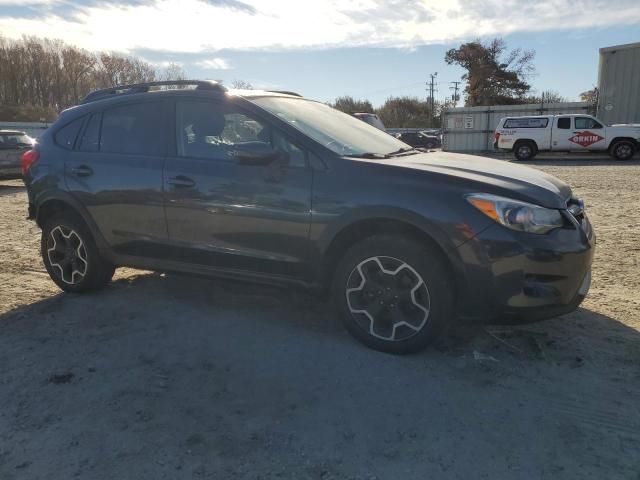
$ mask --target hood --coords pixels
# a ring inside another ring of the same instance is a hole
[[[566,208],[566,202],[572,193],[570,187],[560,180],[539,170],[501,160],[496,160],[478,156],[441,152],[432,152],[401,157],[385,160],[371,160],[372,162],[424,171],[455,178],[459,180],[469,182],[469,192],[492,193],[523,200],[550,208]]]

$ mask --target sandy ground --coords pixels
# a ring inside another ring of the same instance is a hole
[[[535,160],[532,165],[568,181],[584,199],[599,238],[591,293],[581,309],[569,315],[527,326],[462,327],[428,351],[408,357],[393,357],[365,349],[347,336],[328,307],[306,294],[227,282],[120,269],[113,284],[100,293],[82,296],[61,294],[47,277],[38,255],[39,229],[25,218],[27,196],[19,181],[0,181],[0,479],[323,479],[640,479],[640,243],[640,162]]]

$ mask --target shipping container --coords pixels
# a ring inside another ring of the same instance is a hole
[[[598,80],[599,95],[597,117],[607,124],[632,123],[640,123],[640,42],[630,44],[601,48],[599,61]]]
[[[477,153],[493,151],[494,133],[500,119],[506,117],[558,114],[569,114],[590,113],[590,104],[586,102],[569,102],[565,103],[535,104],[492,106],[462,107],[447,109],[443,112],[442,118],[443,132],[443,150],[455,152]]]

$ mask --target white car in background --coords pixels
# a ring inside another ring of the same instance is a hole
[[[569,114],[565,115],[553,115],[510,117],[502,118],[495,131],[495,137],[494,148],[513,151],[515,156],[519,160],[531,160],[539,151],[593,152],[607,152],[616,159],[623,160],[629,160],[640,147],[640,125],[617,125],[607,126],[602,122],[592,116],[581,114]]]

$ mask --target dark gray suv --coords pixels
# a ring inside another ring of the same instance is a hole
[[[401,354],[422,348],[458,317],[477,321],[542,319],[575,310],[588,291],[595,238],[582,204],[567,185],[553,177],[523,166],[471,156],[420,151],[365,123],[322,104],[288,92],[232,91],[214,82],[184,81],[123,86],[91,93],[81,105],[64,111],[21,161],[29,197],[29,215],[42,229],[42,258],[52,279],[66,292],[86,292],[106,286],[118,266],[202,274],[304,287],[330,292],[348,331],[369,347]]]
[[[0,177],[15,177],[19,178],[20,174],[20,157],[25,151],[33,148],[34,140],[23,131],[11,130],[0,130]]]

